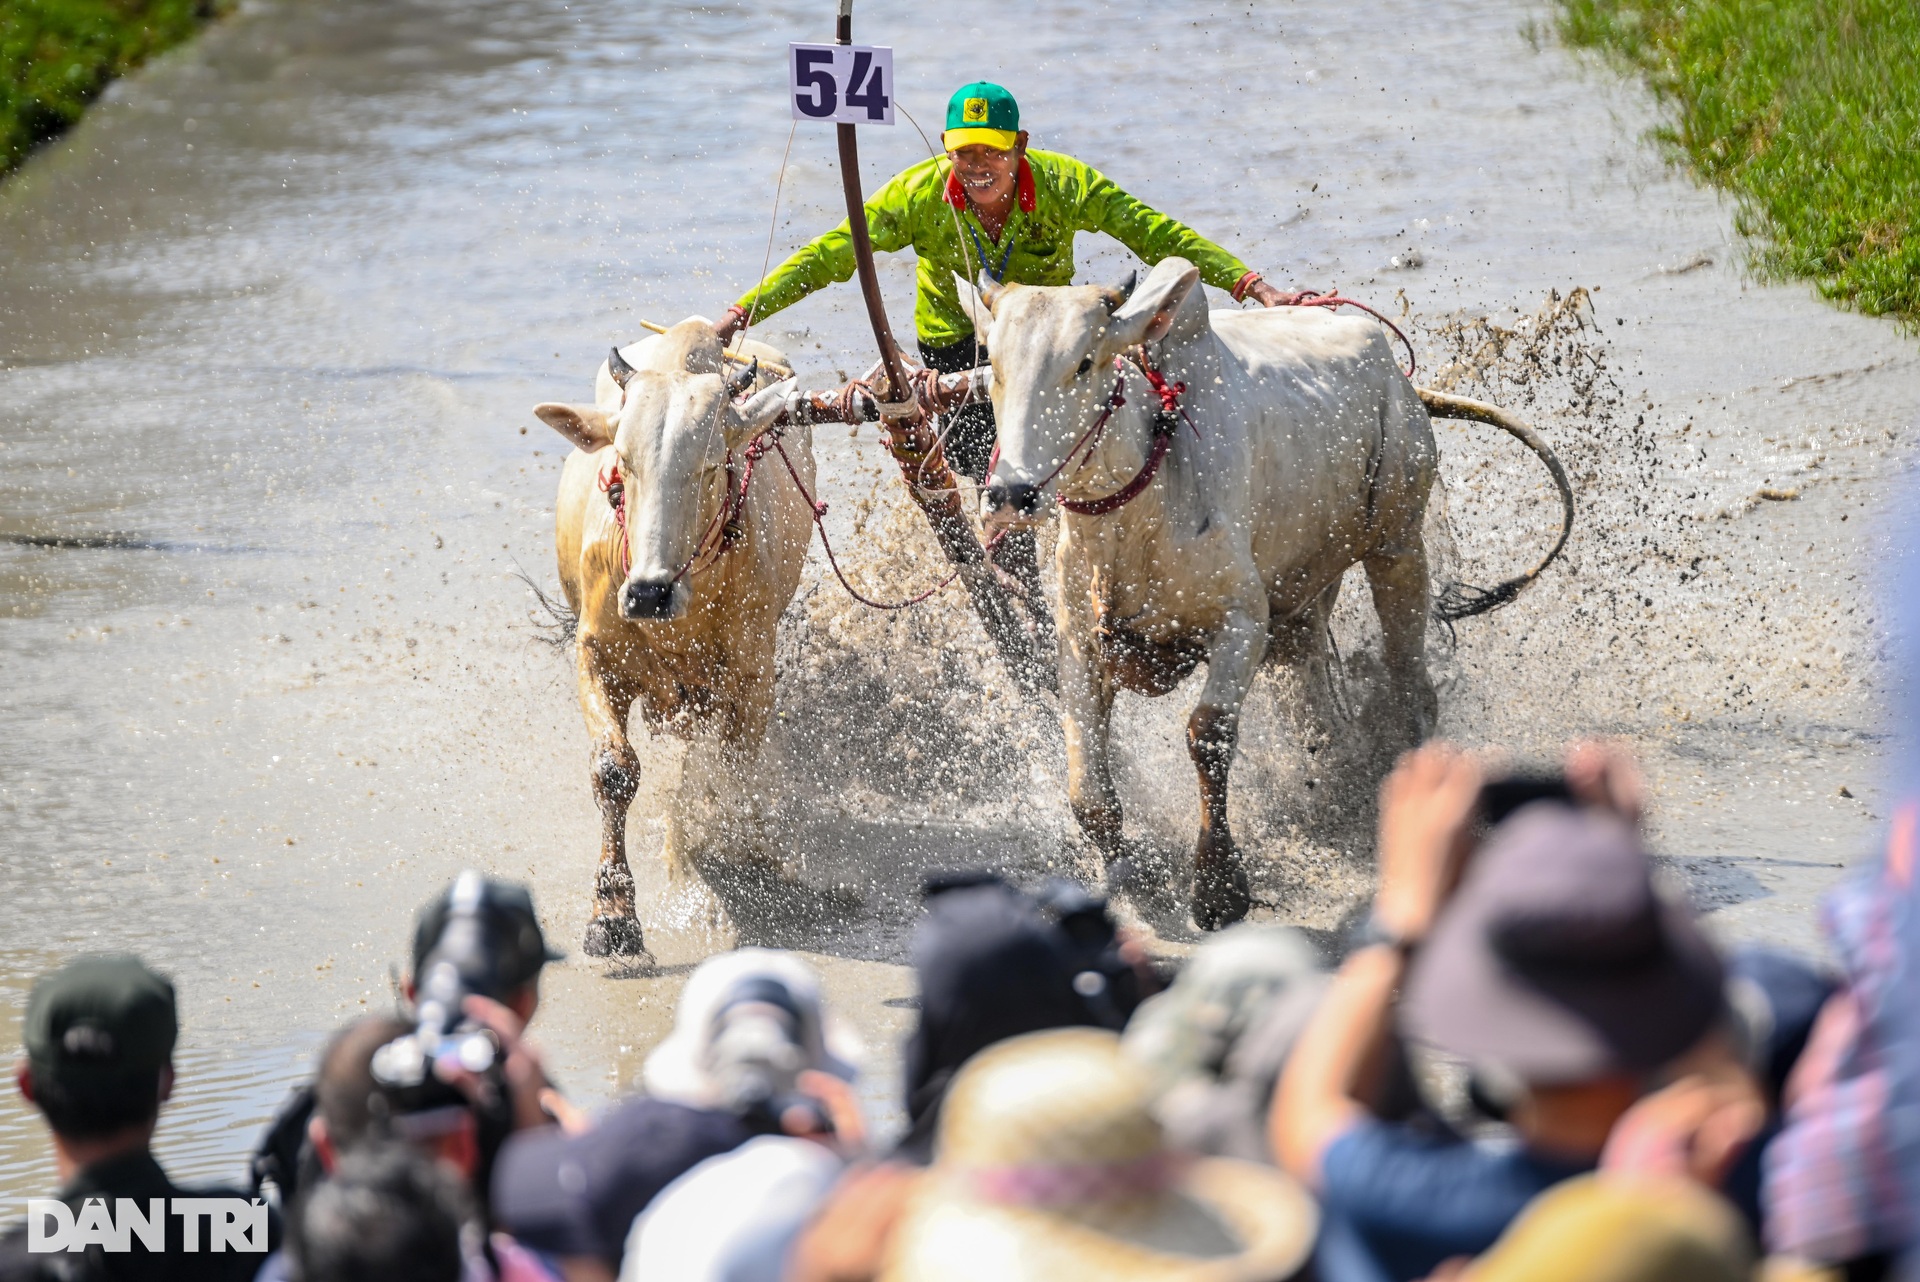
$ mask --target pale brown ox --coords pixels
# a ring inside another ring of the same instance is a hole
[[[637,705],[648,730],[687,739],[712,735],[735,772],[758,752],[774,705],[776,623],[799,585],[812,527],[810,510],[776,453],[760,460],[724,551],[696,551],[741,476],[747,444],[781,414],[790,384],[759,388],[742,403],[733,402],[720,348],[709,323],[695,318],[616,352],[622,362],[599,369],[596,405],[541,404],[533,412],[577,447],[565,462],[556,507],[556,543],[560,580],[577,622],[578,695],[593,743],[591,777],[603,824],[594,909],[582,947],[592,956],[645,956],[625,847],[625,819],[638,787],[640,763],[628,737],[628,713]],[[810,431],[795,424],[783,429],[784,451],[810,490],[815,482]],[[624,498],[631,569],[622,572],[622,533],[604,481],[617,471]],[[786,364],[772,348],[748,342],[748,353]],[[679,877],[677,842],[668,841],[669,873]]]

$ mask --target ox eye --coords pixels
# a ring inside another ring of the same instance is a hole
[[[1076,372],[1078,376],[1085,376],[1091,369],[1093,362],[1091,355],[1087,355],[1080,363]]]

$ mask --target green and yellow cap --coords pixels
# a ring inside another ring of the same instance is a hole
[[[1018,105],[1012,95],[1002,86],[989,82],[974,82],[961,87],[949,100],[943,144],[946,149],[952,150],[971,145],[985,145],[998,150],[1012,150],[1017,144],[1020,125]]]

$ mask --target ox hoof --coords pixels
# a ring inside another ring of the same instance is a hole
[[[1211,863],[1196,869],[1191,896],[1192,914],[1195,925],[1203,931],[1214,931],[1239,921],[1246,916],[1253,904],[1246,875],[1237,860],[1230,863]]]
[[[583,950],[587,955],[599,958],[651,958],[644,944],[642,928],[636,918],[623,916],[596,916],[590,920],[583,941]]]

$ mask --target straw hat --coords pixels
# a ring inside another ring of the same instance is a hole
[[[1106,1282],[1281,1282],[1305,1264],[1317,1229],[1317,1211],[1304,1190],[1278,1170],[1232,1159],[1183,1157],[1169,1150],[1149,1109],[1144,1071],[1121,1055],[1119,1037],[1099,1029],[1064,1029],[1011,1038],[980,1053],[958,1075],[946,1100],[932,1166],[896,1233],[882,1282],[1061,1282],[1066,1278],[1097,1277]]]
[[[1754,1249],[1739,1213],[1721,1197],[1685,1179],[1627,1180],[1602,1175],[1569,1179],[1535,1199],[1492,1249],[1477,1260],[1465,1275],[1469,1282],[1522,1282],[1549,1277],[1561,1282],[1739,1282],[1751,1276]]]

